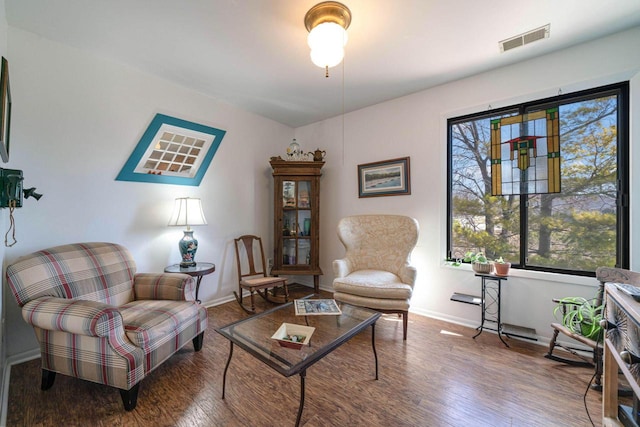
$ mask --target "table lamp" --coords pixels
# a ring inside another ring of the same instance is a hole
[[[176,198],[173,212],[170,220],[168,226],[186,226],[183,237],[179,242],[179,249],[181,254],[182,260],[180,264],[181,268],[191,267],[196,265],[195,256],[199,242],[193,236],[193,231],[190,226],[201,225],[207,225],[203,212],[200,198]]]

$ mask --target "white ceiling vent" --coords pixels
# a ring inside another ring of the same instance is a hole
[[[505,52],[512,49],[549,37],[550,28],[550,24],[547,25],[516,36],[508,39],[503,40],[499,42],[500,51]]]

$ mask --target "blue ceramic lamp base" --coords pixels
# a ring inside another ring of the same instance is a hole
[[[191,267],[196,266],[195,257],[198,245],[198,241],[193,237],[193,230],[185,230],[183,238],[179,242],[179,249],[181,254],[182,260],[179,267]]]

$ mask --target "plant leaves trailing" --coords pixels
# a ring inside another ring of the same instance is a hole
[[[596,305],[596,299],[588,299],[581,297],[566,297],[558,300],[558,303],[554,310],[554,315],[558,320],[561,315],[561,321],[563,325],[576,334],[584,336],[595,341],[601,342],[603,338],[603,331],[600,325],[600,321],[603,317],[603,311],[604,305]],[[566,309],[566,313],[562,314],[564,309]]]

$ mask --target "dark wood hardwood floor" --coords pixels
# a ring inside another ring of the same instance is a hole
[[[474,340],[474,329],[411,314],[407,342],[402,341],[402,322],[394,315],[382,316],[375,327],[381,378],[375,380],[369,328],[310,368],[306,378],[306,402],[301,423],[304,427],[327,426],[591,426],[584,407],[583,396],[594,370],[588,368],[571,367],[543,358],[546,347],[507,338],[511,348],[506,348],[494,333],[486,332]],[[298,406],[300,381],[298,375],[286,379],[237,347],[229,369],[225,401],[221,399],[222,376],[230,344],[213,329],[246,316],[235,301],[209,308],[209,324],[202,351],[195,353],[191,344],[186,346],[142,381],[136,410],[125,413],[118,391],[108,387],[59,375],[50,391],[40,391],[40,359],[12,366],[8,399],[7,426],[294,426]],[[585,400],[595,425],[601,425],[601,394],[590,389]],[[308,288],[296,288],[292,293],[295,298],[313,292]],[[258,298],[261,310],[270,305]]]

